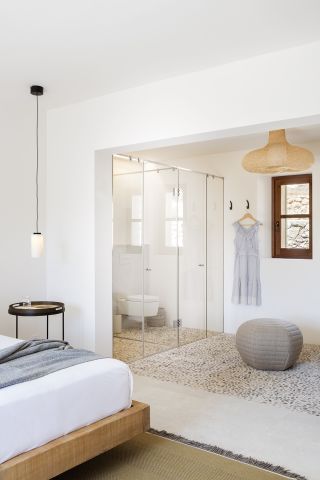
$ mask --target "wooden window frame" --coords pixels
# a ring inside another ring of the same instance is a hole
[[[290,175],[286,176],[272,177],[272,257],[275,258],[302,259],[312,259],[312,174],[303,174],[301,175]],[[281,218],[309,218],[309,249],[289,248],[281,248]],[[291,214],[281,215],[281,185],[303,184],[301,183],[309,183],[309,214]]]

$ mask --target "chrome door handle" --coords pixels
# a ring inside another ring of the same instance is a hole
[[[152,271],[152,269],[150,268],[146,268],[145,271]]]
[[[204,264],[198,264],[199,267],[204,267],[206,265]]]

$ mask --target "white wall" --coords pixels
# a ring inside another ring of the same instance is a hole
[[[17,109],[12,106],[2,105],[0,111],[0,217],[1,221],[0,274],[0,334],[15,336],[15,318],[7,313],[9,304],[19,301],[25,296],[29,296],[33,300],[41,300],[46,299],[45,276],[45,258],[31,259],[30,248],[30,234],[35,231],[35,111],[34,97]],[[41,118],[40,129],[40,172],[39,183],[40,205],[40,228],[45,234],[45,152],[45,130],[44,115],[40,114]],[[32,319],[21,319],[19,325],[19,336],[25,338],[45,335],[45,327],[46,323],[42,318]]]
[[[316,285],[318,281],[320,269],[320,223],[318,214],[320,198],[320,157],[317,155],[315,164],[311,170],[313,175],[313,260],[289,259],[271,259],[271,177],[247,173],[241,166],[241,160],[246,152],[238,151],[186,160],[184,165],[191,166],[197,163],[198,167],[225,177],[225,298],[224,302],[225,310],[225,331],[234,334],[241,323],[252,318],[265,317],[281,318],[295,322],[301,328],[306,342],[313,343],[320,343],[320,325],[319,321],[320,301]],[[261,275],[262,289],[262,306],[235,305],[231,303],[233,276],[234,250],[234,229],[232,224],[246,212],[246,199],[250,201],[250,212],[264,224],[260,228]],[[319,152],[319,143],[304,145],[315,153]],[[233,211],[229,210],[229,200],[233,201]]]
[[[109,307],[110,319],[95,312],[96,301],[95,288],[95,181],[94,172],[95,150],[110,149],[106,161],[111,163],[111,153],[120,145],[147,144],[157,146],[165,144],[165,139],[172,139],[190,135],[188,140],[233,135],[295,125],[318,122],[320,113],[320,63],[314,60],[320,56],[320,42],[308,45],[233,63],[205,71],[171,79],[106,96],[49,112],[48,117],[47,180],[47,227],[48,245],[47,280],[48,296],[63,299],[67,304],[66,327],[67,338],[77,345],[95,348],[100,329],[106,333],[106,322],[110,338],[112,329],[111,314],[111,303]],[[103,350],[110,354],[109,346]],[[112,261],[110,250],[109,266]],[[77,328],[68,328],[76,324]]]
[[[112,278],[110,274],[110,253],[112,250],[112,230],[109,225],[112,225],[112,208],[110,208],[110,201],[112,197],[112,164],[106,161],[103,154],[97,152],[95,160],[95,186],[94,190],[95,196],[95,262],[94,269],[95,275],[94,279],[95,295],[95,316],[103,319],[110,318],[110,306],[112,303]],[[102,321],[99,329],[94,330],[95,337],[94,340],[97,351],[112,351],[112,337],[109,331],[110,326],[107,322]],[[79,332],[79,326],[77,310],[71,311],[72,305],[68,304],[68,315],[70,315],[68,323],[68,331],[72,330]]]

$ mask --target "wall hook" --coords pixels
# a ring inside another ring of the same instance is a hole
[[[249,209],[250,207],[249,201],[247,199],[246,201],[246,209]]]
[[[233,209],[233,205],[231,200],[229,203],[229,210],[232,210]]]

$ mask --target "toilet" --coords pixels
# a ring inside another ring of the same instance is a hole
[[[143,313],[145,317],[157,316],[160,303],[159,301],[159,297],[150,295],[145,295],[137,294],[135,295],[129,295],[125,297],[121,297],[118,301],[118,308],[119,314],[124,315],[141,317]],[[144,310],[142,303],[144,299]]]

